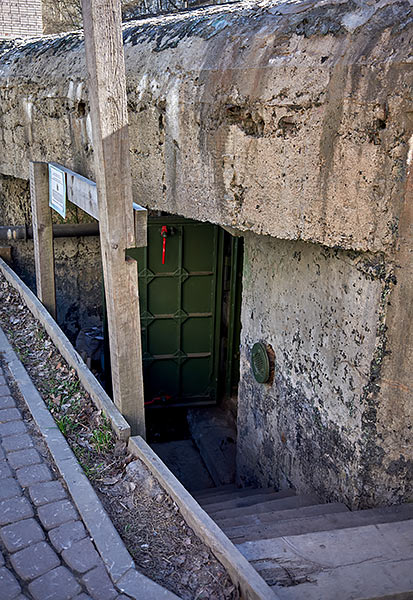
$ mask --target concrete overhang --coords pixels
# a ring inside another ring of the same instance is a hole
[[[124,25],[124,34],[130,126],[131,161],[135,202],[148,207],[282,239],[301,240],[348,249],[387,252],[392,249],[397,231],[401,199],[412,151],[413,109],[412,95],[413,73],[413,9],[410,1],[381,0],[376,2],[325,0],[319,1],[241,2],[134,21]],[[93,179],[93,153],[82,33],[76,32],[33,40],[0,43],[0,106],[1,132],[0,173],[28,179],[28,160],[56,161]]]

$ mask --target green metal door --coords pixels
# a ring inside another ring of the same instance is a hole
[[[219,357],[219,336],[222,293],[223,232],[219,227],[206,223],[200,223],[172,217],[149,218],[148,227],[148,247],[130,250],[128,254],[137,260],[139,277],[145,396],[145,404],[155,406],[177,406],[216,403],[217,394]]]

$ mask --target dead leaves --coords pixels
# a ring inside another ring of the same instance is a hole
[[[177,506],[159,486],[147,469],[128,452],[125,442],[107,437],[107,423],[101,410],[97,409],[79,382],[74,369],[70,368],[51,342],[44,330],[22,303],[19,294],[9,287],[0,274],[0,325],[7,329],[13,345],[20,351],[24,364],[56,420],[65,429],[68,441],[82,466],[99,493],[105,507],[137,564],[145,575],[174,591],[184,600],[238,600],[239,596],[223,568],[187,526],[181,515]]]

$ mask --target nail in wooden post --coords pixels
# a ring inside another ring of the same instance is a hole
[[[49,312],[54,319],[56,319],[56,305],[55,282],[53,236],[51,210],[49,206],[49,184],[48,167],[47,163],[37,162],[30,162],[30,189],[32,213],[32,223],[33,233],[37,296]]]
[[[108,323],[114,402],[129,422],[133,433],[145,436],[145,425],[137,268],[135,261],[126,261],[125,250],[135,246],[133,207],[129,149],[126,83],[121,24],[121,13],[120,0],[82,0],[82,4],[87,68],[89,73],[89,94],[99,211],[100,233]]]

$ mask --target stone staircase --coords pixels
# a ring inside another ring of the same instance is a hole
[[[296,495],[293,490],[276,492],[272,489],[237,488],[232,484],[192,493],[198,502],[266,581],[281,600],[390,600],[413,600],[413,504],[353,511],[340,503],[321,504],[315,495]]]

